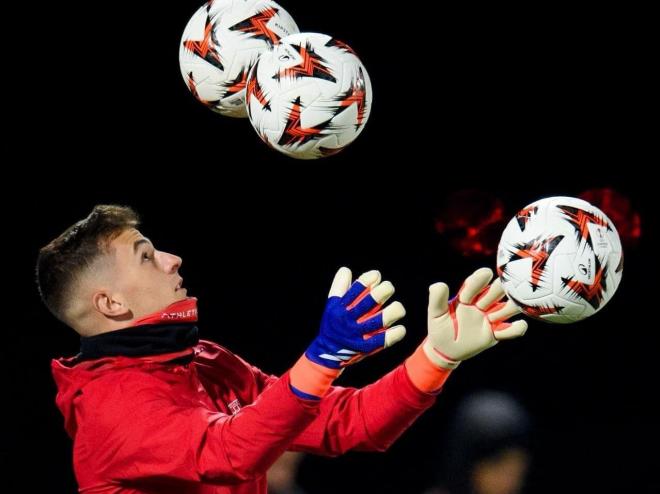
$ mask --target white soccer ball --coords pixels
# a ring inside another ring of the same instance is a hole
[[[185,28],[181,42],[179,54],[180,67],[183,78],[193,95],[201,102],[217,113],[234,117],[246,117],[245,102],[245,89],[248,72],[262,51],[275,44],[282,38],[299,31],[293,19],[281,6],[271,0],[211,0],[199,9],[192,17]]]
[[[599,209],[583,200],[570,197],[550,197],[535,202],[520,211],[509,223],[502,234],[497,255],[497,270],[508,297],[520,306],[525,314],[536,319],[558,323],[570,323],[589,317],[601,309],[612,297],[620,283],[623,267],[623,251],[617,230],[609,218]]]
[[[292,157],[302,159],[313,159],[335,154],[352,142],[362,132],[370,114],[372,98],[371,82],[364,66],[351,48],[346,44],[327,35],[315,33],[299,33],[288,37],[262,54],[249,74],[246,101],[250,121],[262,140],[275,149]]]

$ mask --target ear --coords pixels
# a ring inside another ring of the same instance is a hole
[[[130,310],[124,299],[117,294],[115,294],[104,290],[95,292],[92,298],[92,301],[94,309],[106,317],[114,319],[121,319],[130,314]]]

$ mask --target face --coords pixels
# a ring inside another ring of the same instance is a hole
[[[162,309],[175,302],[186,298],[187,292],[182,286],[182,277],[177,273],[183,261],[180,257],[155,249],[152,243],[136,229],[129,229],[113,240],[110,245],[115,257],[113,273],[113,287],[131,313],[134,318],[139,318]]]

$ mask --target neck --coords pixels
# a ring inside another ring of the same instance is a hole
[[[78,360],[87,360],[111,356],[142,356],[178,352],[191,347],[199,341],[197,325],[197,298],[188,298],[172,304],[161,310],[133,321],[123,328],[109,331],[88,337],[81,337],[81,352]]]
[[[175,302],[160,310],[141,317],[123,321],[121,320],[113,320],[105,318],[101,323],[97,322],[84,325],[93,328],[92,331],[85,331],[77,330],[82,337],[91,337],[128,328],[149,324],[153,324],[183,322],[197,322],[198,313],[197,310],[197,298],[193,297],[188,298]]]
[[[133,322],[131,326],[137,326],[146,324],[171,323],[184,323],[197,322],[198,318],[197,303],[197,299],[193,297],[188,298],[178,301],[161,310],[138,319]]]

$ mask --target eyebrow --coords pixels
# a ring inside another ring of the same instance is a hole
[[[139,246],[143,244],[147,244],[151,243],[149,239],[145,238],[141,238],[141,239],[135,241],[133,245],[133,248],[134,254],[137,254]]]

